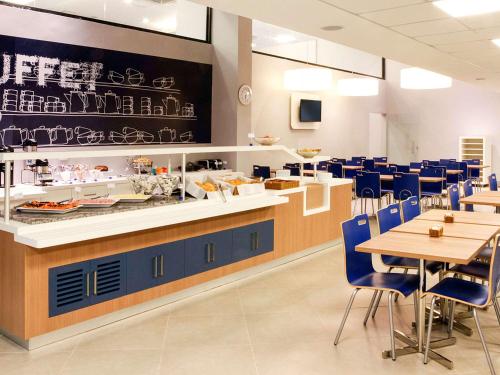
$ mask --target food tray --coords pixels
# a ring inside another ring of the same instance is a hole
[[[75,211],[80,207],[78,206],[76,207],[65,209],[53,209],[33,208],[19,207],[15,208],[20,212],[25,213],[33,213],[54,214],[64,214]]]
[[[124,203],[141,203],[146,201],[152,197],[152,195],[138,195],[134,196],[133,194],[128,194],[124,195],[117,195],[110,197],[113,199],[117,199],[119,202]]]
[[[282,190],[287,189],[296,188],[300,186],[300,182],[295,180],[289,180],[273,179],[271,180],[267,180],[265,183],[265,188],[267,189],[278,190]]]
[[[107,203],[101,202],[97,200],[87,199],[89,200],[80,200],[79,203],[80,206],[86,208],[108,208],[112,206],[118,202],[118,200],[116,199],[109,200],[111,201]]]

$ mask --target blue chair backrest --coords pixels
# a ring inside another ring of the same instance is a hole
[[[346,159],[340,158],[333,158],[332,157],[331,162],[335,162],[340,163],[343,165],[346,165]]]
[[[440,165],[440,163],[441,162],[437,161],[428,160],[427,163],[427,165],[436,166]]]
[[[443,190],[443,187],[446,183],[446,179],[444,175],[445,171],[445,168],[441,167],[426,166],[421,169],[420,176],[423,177],[438,177],[444,179],[437,182],[421,182],[421,191],[425,193],[437,194],[441,194]]]
[[[253,168],[253,176],[257,177],[261,177],[265,179],[269,179],[271,177],[270,174],[270,167],[268,166],[260,166],[254,165]]]
[[[367,158],[364,156],[354,156],[350,159],[353,161],[359,161],[360,163]]]
[[[379,210],[376,215],[377,215],[377,219],[380,232],[382,234],[397,226],[401,225],[402,223],[400,208],[400,204],[394,203],[384,208]]]
[[[304,170],[313,170],[314,168],[314,167],[312,163],[304,163]]]
[[[328,164],[328,162],[326,161],[322,161],[320,162],[319,162],[317,167],[319,171],[320,170],[327,170]]]
[[[423,163],[417,162],[410,162],[409,167],[410,165],[410,169],[421,169],[423,165]]]
[[[346,162],[346,165],[354,166],[358,166],[362,165],[362,161],[361,159],[357,160],[353,160],[355,159],[351,160],[347,160]]]
[[[401,209],[404,222],[411,220],[417,216],[421,214],[420,206],[419,203],[419,199],[415,196],[409,198],[401,203]]]
[[[405,200],[412,196],[420,197],[420,188],[419,175],[410,173],[411,174],[401,173],[394,173],[394,180],[393,191],[394,199],[399,200]]]
[[[464,181],[463,186],[464,196],[467,197],[473,194],[473,187],[472,180],[470,179],[468,179]],[[465,207],[465,211],[469,211],[470,212],[474,211],[473,207],[474,206],[470,204],[466,204]]]
[[[449,186],[447,190],[448,190],[448,196],[449,204],[452,210],[455,211],[460,211],[460,197],[458,185],[454,184],[450,186]]]
[[[387,163],[388,158],[386,157],[375,157],[373,158],[375,162],[386,163]]]
[[[461,181],[465,181],[468,177],[468,166],[466,162],[458,162],[459,168],[462,171],[459,176],[459,180]]]
[[[446,181],[448,185],[451,184],[458,184],[459,180],[459,174],[453,174],[447,173],[446,177]],[[458,163],[451,161],[450,160],[446,166],[448,172],[448,170],[459,170],[460,168]]]
[[[328,166],[328,172],[331,173],[332,173],[332,177],[339,178],[343,178],[343,171],[342,164],[337,162],[333,162],[335,163],[329,163]]]
[[[357,172],[356,177],[356,196],[360,198],[381,198],[381,189],[380,174],[376,172],[366,172]]]
[[[410,166],[408,165],[396,165],[396,168],[397,172],[404,173],[410,173]]]
[[[362,164],[365,170],[369,171],[373,171],[375,167],[375,161],[372,159],[366,159],[362,161]]]
[[[490,189],[490,191],[497,191],[498,189],[497,181],[495,172],[488,177]]]
[[[344,245],[345,256],[346,276],[349,283],[371,273],[375,272],[373,267],[371,254],[368,253],[356,252],[355,247],[371,238],[368,215],[362,214],[342,223],[342,230]]]
[[[290,171],[290,175],[293,176],[300,176],[300,168],[298,167],[286,165],[282,168],[285,169],[289,169]]]
[[[381,167],[379,166],[374,168],[374,172],[377,172],[381,174],[382,175],[392,175],[395,171],[395,170],[389,167]]]

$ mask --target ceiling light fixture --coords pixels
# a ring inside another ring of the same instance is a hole
[[[453,82],[452,78],[447,76],[443,75],[427,70],[415,67],[409,68],[401,69],[400,74],[400,87],[404,89],[417,90],[442,89],[451,87]]]
[[[290,43],[296,41],[296,37],[290,34],[279,34],[273,38],[276,42],[281,43]]]
[[[122,1],[126,4],[132,4],[133,0],[124,0]]]
[[[432,1],[434,5],[453,17],[461,17],[477,15],[496,12],[500,11],[500,1],[496,0],[441,0],[437,1]]]
[[[296,69],[286,70],[284,74],[284,86],[286,90],[293,91],[325,91],[332,88],[332,80],[333,76],[331,70],[322,68],[303,68],[301,69]]]
[[[327,31],[336,31],[341,30],[345,27],[337,25],[329,25],[327,26],[321,27],[322,30]]]
[[[150,22],[149,18],[146,17],[142,19],[142,21],[144,24],[148,24]]]
[[[493,39],[492,42],[499,47],[500,47],[500,39]]]
[[[377,96],[379,93],[379,83],[378,79],[372,78],[349,78],[345,79],[340,79],[337,83],[337,94],[341,96],[361,97],[362,96]]]
[[[12,0],[8,1],[8,2],[19,5],[26,5],[30,4],[34,2],[34,0]]]

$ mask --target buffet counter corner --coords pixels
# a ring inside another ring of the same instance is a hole
[[[269,192],[257,196],[237,197],[227,202],[195,201],[172,205],[32,225],[14,221],[0,226],[0,331],[28,349],[38,347],[111,322],[238,279],[330,246],[340,238],[340,223],[350,217],[352,181],[333,179],[328,182],[308,184],[295,189]]]

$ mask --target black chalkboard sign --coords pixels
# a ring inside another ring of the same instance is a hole
[[[211,107],[212,65],[129,53],[0,35],[0,136],[2,144],[18,148],[26,138],[35,138],[41,147],[68,146],[168,144],[179,143],[211,143]]]

